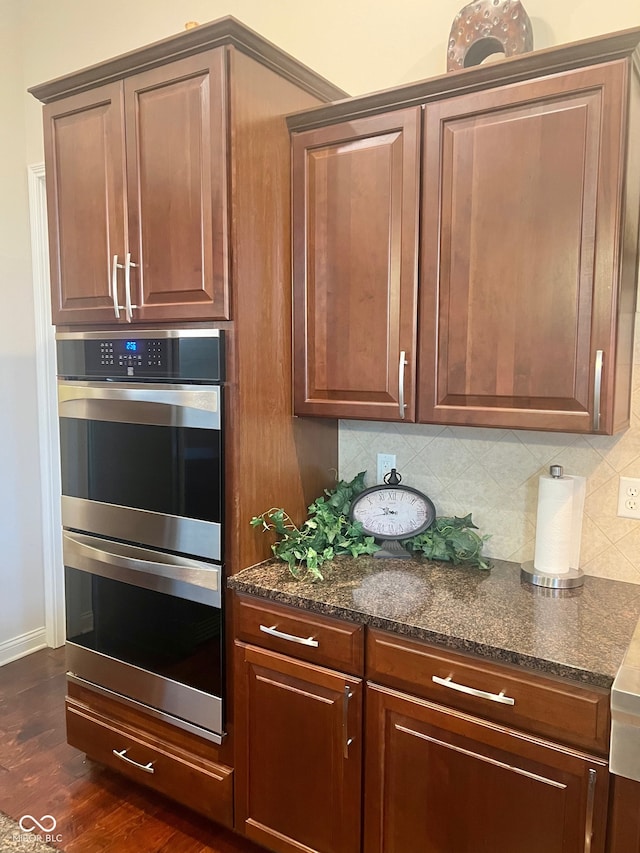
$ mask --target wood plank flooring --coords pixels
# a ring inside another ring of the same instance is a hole
[[[193,812],[91,761],[66,743],[64,716],[65,674],[64,649],[46,649],[0,668],[0,810],[17,820],[27,813],[39,818],[45,815],[54,815],[61,839],[56,846],[68,853],[265,853],[264,849],[214,824]]]

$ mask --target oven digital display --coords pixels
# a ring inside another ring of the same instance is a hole
[[[125,342],[125,349],[130,352],[137,352],[138,348],[138,342],[134,340],[130,340]]]

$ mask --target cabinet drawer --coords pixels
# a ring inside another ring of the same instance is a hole
[[[231,828],[233,824],[232,787],[233,770],[169,745],[165,746],[146,740],[143,735],[125,726],[115,725],[105,718],[67,697],[66,704],[67,739],[69,744],[84,752],[91,758],[203,814],[217,822]]]
[[[235,634],[237,639],[294,657],[355,675],[362,675],[364,664],[364,626],[331,617],[319,616],[304,610],[277,604],[253,597],[235,595]]]
[[[586,687],[463,654],[454,653],[426,643],[400,638],[378,630],[372,630],[368,633],[366,678],[469,713],[601,754],[607,754],[610,718],[609,713],[609,690]],[[488,695],[473,695],[448,686],[449,682]]]

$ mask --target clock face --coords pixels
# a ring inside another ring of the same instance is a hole
[[[378,486],[364,491],[354,499],[351,509],[351,518],[362,523],[365,533],[383,539],[397,540],[410,538],[427,529],[435,519],[435,508],[431,500],[417,490],[402,486]]]

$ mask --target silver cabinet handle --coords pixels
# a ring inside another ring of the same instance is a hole
[[[111,288],[114,312],[116,319],[120,319],[120,309],[123,307],[118,305],[117,280],[117,271],[119,268],[123,268],[123,265],[118,263],[118,255],[114,254],[112,263],[111,284]]]
[[[401,419],[404,419],[406,405],[404,401],[404,391],[405,367],[407,364],[405,351],[401,351],[399,359],[398,392],[399,415]]]
[[[260,624],[259,630],[274,637],[303,645],[313,647],[319,647],[319,642],[312,637],[305,638],[278,631],[275,625],[270,627]]]
[[[604,355],[603,350],[597,350],[596,353],[594,375],[594,390],[593,413],[593,431],[600,430],[601,406],[601,394],[602,382],[603,360]]]
[[[132,309],[139,307],[136,305],[132,305],[131,298],[131,293],[130,272],[132,267],[138,267],[138,265],[131,261],[131,253],[127,253],[126,257],[126,261],[124,266],[125,270],[125,305],[127,322],[131,322],[133,316]]]
[[[349,758],[349,747],[353,742],[353,738],[348,736],[348,722],[349,700],[353,697],[353,693],[349,685],[345,685],[343,696],[343,758]]]
[[[592,845],[594,808],[595,798],[595,791],[597,776],[597,771],[592,768],[588,770],[589,775],[586,812],[585,833],[584,853],[591,853]]]
[[[515,705],[515,699],[505,695],[504,690],[497,694],[469,687],[453,681],[451,677],[443,678],[436,676],[432,676],[432,681],[437,684],[469,695],[509,705]]]
[[[155,770],[152,761],[145,765],[143,765],[127,757],[125,749],[118,751],[114,749],[112,751],[113,755],[125,762],[149,774],[154,774]]]

